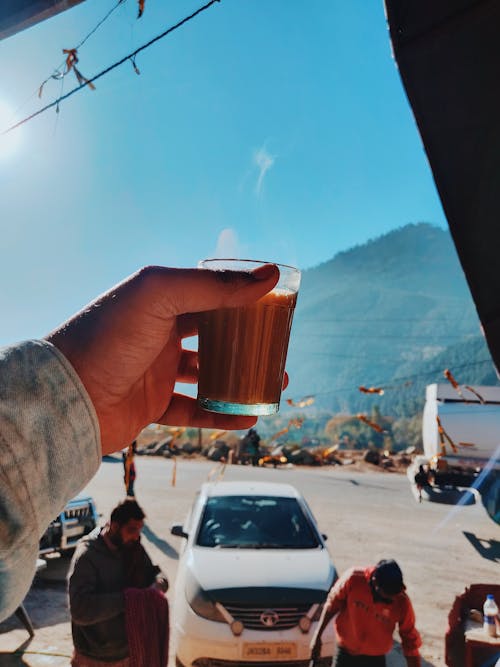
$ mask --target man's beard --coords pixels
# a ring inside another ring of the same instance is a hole
[[[139,542],[139,540],[130,541],[128,542],[124,542],[119,531],[115,532],[110,531],[108,536],[113,545],[118,548],[118,549],[128,553],[135,548]]]
[[[125,552],[130,552],[136,549],[140,542],[139,538],[138,540],[135,540],[124,543],[122,540],[122,544],[120,548]]]
[[[119,532],[115,532],[109,531],[108,533],[108,537],[109,539],[115,547],[120,548],[123,546],[123,541],[121,536]]]

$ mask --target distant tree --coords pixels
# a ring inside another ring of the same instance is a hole
[[[395,448],[399,450],[405,449],[408,447],[414,447],[418,450],[423,450],[422,433],[422,414],[419,413],[409,418],[402,417],[394,422],[392,431],[393,433]]]

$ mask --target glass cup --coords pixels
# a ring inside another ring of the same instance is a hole
[[[238,415],[269,415],[278,412],[291,325],[299,287],[301,274],[299,270],[289,266],[277,264],[280,271],[280,278],[273,290],[253,304],[244,307],[222,308],[200,313],[198,351],[199,357],[198,402],[207,411]],[[214,270],[250,271],[268,262],[234,259],[207,259],[198,263],[199,268]]]

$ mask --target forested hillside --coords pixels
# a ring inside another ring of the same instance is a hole
[[[415,416],[422,409],[426,384],[443,381],[443,369],[449,368],[460,383],[497,384],[496,375],[488,350],[480,332],[479,321],[448,231],[425,223],[411,224],[338,255],[328,262],[305,271],[294,322],[287,366],[292,382],[285,396],[294,399],[307,395],[315,396],[315,403],[303,412],[312,418],[314,414],[323,425],[335,414],[369,413],[376,405],[380,413],[394,418]],[[383,387],[383,395],[367,395],[360,392],[358,386]],[[290,409],[284,402],[279,424]],[[264,429],[273,429],[273,424],[269,423]]]

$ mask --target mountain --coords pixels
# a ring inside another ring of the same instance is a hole
[[[410,224],[337,255],[331,260],[304,272],[293,324],[287,367],[291,380],[286,396],[297,399],[307,395],[315,395],[315,408],[334,412],[353,413],[359,411],[370,411],[375,402],[383,413],[398,416],[413,415],[423,404],[425,384],[444,381],[443,370],[449,367],[460,383],[496,384],[496,377],[489,353],[480,332],[479,321],[449,232],[426,223]],[[385,388],[383,397],[363,394],[358,389],[359,385]]]

